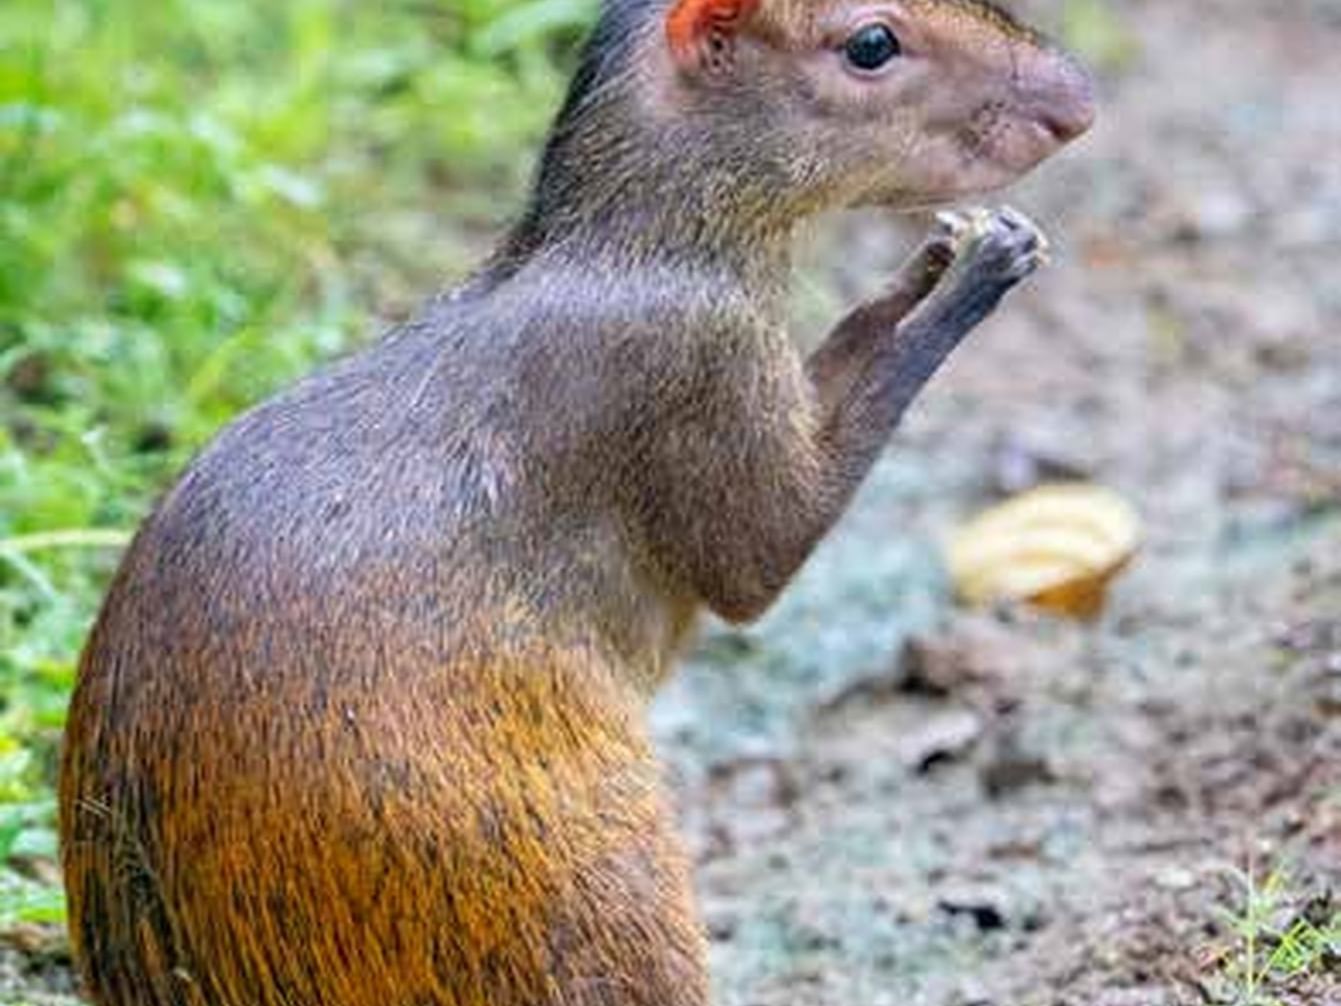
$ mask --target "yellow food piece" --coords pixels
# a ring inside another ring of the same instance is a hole
[[[959,596],[972,605],[986,605],[1003,601],[1026,602],[1041,609],[1076,618],[1093,618],[1101,612],[1109,585],[1136,552],[1141,538],[1140,521],[1130,503],[1112,491],[1090,483],[1043,485],[984,512],[952,535],[946,550],[949,570]]]

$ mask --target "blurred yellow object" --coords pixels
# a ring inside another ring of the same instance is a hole
[[[1040,486],[985,512],[954,533],[947,544],[947,564],[958,594],[968,603],[981,606],[1004,601],[1025,602],[1050,612],[1080,619],[1094,618],[1101,612],[1110,583],[1135,554],[1142,534],[1135,508],[1113,491],[1091,484],[1077,483]]]

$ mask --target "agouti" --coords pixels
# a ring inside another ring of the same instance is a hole
[[[1010,210],[947,216],[881,297],[852,312],[809,360],[800,358],[783,330],[790,236],[801,219],[837,206],[925,207],[1001,187],[1088,129],[1094,108],[1087,74],[1036,34],[980,0],[609,0],[548,143],[528,211],[497,253],[473,278],[385,338],[244,415],[219,435],[162,500],[128,551],[83,657],[63,754],[61,821],[71,932],[88,994],[106,1006],[702,1006],[708,999],[701,928],[644,724],[644,707],[703,608],[739,622],[763,613],[837,518],[913,397],[955,345],[1040,261],[1040,234]]]

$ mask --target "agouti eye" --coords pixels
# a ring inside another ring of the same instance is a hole
[[[890,61],[901,54],[902,49],[898,39],[890,28],[882,24],[873,24],[860,29],[847,40],[844,49],[845,58],[853,67],[866,72],[878,70]]]

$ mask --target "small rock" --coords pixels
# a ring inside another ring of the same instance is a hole
[[[1000,799],[1033,785],[1057,782],[1057,776],[1051,765],[1045,757],[1025,750],[1014,733],[1010,732],[994,745],[994,749],[980,769],[980,779],[986,793],[993,799]]]
[[[998,1001],[992,997],[979,981],[972,979],[965,979],[950,1001],[951,1006],[998,1006]]]
[[[1046,482],[1087,480],[1091,476],[1092,466],[1082,459],[1069,455],[1062,446],[1042,442],[1038,436],[1012,431],[1003,435],[994,445],[991,459],[992,487],[1001,496],[1015,496]]]
[[[1175,228],[1174,235],[1177,240],[1189,243],[1223,240],[1240,234],[1250,226],[1255,216],[1255,209],[1243,192],[1227,185],[1219,186],[1211,185],[1196,193],[1187,193],[1184,211]]]
[[[867,706],[890,700],[906,687],[906,674],[901,666],[892,666],[847,681],[821,698],[817,705],[817,715],[821,717],[832,716],[850,705]]]
[[[718,907],[706,908],[704,912],[705,926],[709,939],[715,943],[722,943],[729,942],[734,938],[739,927],[740,920],[738,911],[730,907]]]
[[[1156,885],[1163,889],[1173,891],[1185,891],[1194,888],[1197,884],[1197,877],[1193,872],[1185,868],[1177,867],[1171,867],[1160,872],[1155,879]]]
[[[950,916],[969,919],[980,932],[999,931],[1007,926],[1007,915],[1002,905],[1002,898],[994,892],[973,892],[944,897],[938,900],[937,905],[940,911]]]
[[[996,699],[1010,681],[1019,676],[1021,663],[1018,638],[994,620],[974,617],[961,619],[948,634],[937,636],[913,636],[906,644],[900,661],[903,671],[901,686],[904,692],[935,697],[967,694],[971,702],[977,691]]]
[[[916,772],[925,773],[938,764],[959,759],[966,755],[981,737],[984,727],[981,717],[969,710],[959,709],[934,714],[918,728],[899,741],[900,760]]]
[[[67,961],[71,958],[68,937],[64,927],[46,924],[28,923],[19,923],[6,929],[0,938],[32,960],[50,960]]]
[[[710,776],[711,835],[728,850],[784,834],[792,826],[794,819],[793,807],[798,797],[799,787],[788,765],[776,757],[740,760],[713,766]]]
[[[1093,1006],[1166,1006],[1171,1002],[1164,989],[1151,986],[1137,986],[1139,987],[1107,989],[1100,991],[1098,999],[1094,1000]]]

